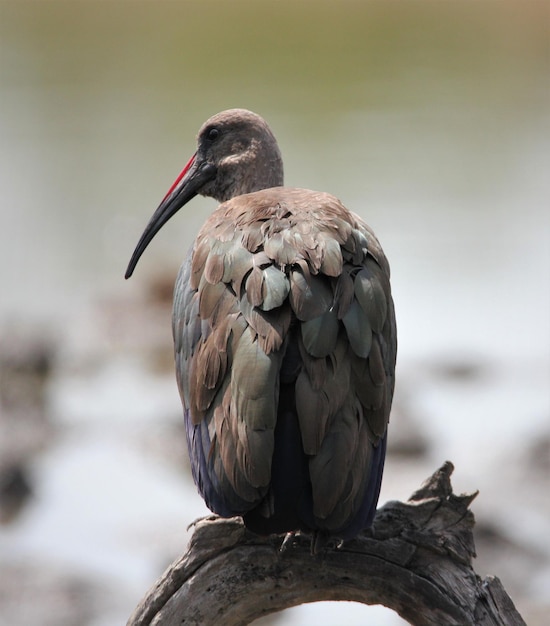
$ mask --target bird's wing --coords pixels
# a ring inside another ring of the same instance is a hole
[[[379,243],[369,227],[332,197],[322,194],[319,200],[319,216],[314,222],[315,247],[307,258],[308,263],[291,283],[290,301],[293,311],[301,322],[300,352],[303,366],[296,381],[296,406],[305,453],[309,456],[309,469],[312,491],[313,527],[339,531],[356,518],[358,524],[370,524],[377,503],[384,462],[386,432],[392,402],[397,345],[394,309],[391,295],[389,266]]]
[[[277,406],[278,374],[282,356],[280,351],[266,349],[266,343],[280,346],[285,330],[284,314],[274,321],[268,312],[257,310],[247,301],[235,297],[230,282],[224,282],[217,272],[218,255],[215,241],[203,239],[196,242],[195,249],[180,270],[175,289],[173,325],[177,379],[185,411],[188,445],[195,480],[208,506],[220,515],[236,515],[249,510],[264,497],[269,484]],[[240,263],[248,263],[250,259],[239,260],[239,251],[225,246],[229,271],[237,281],[234,272],[239,272]],[[290,320],[290,310],[285,316]]]

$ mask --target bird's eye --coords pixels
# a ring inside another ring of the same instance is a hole
[[[207,139],[211,141],[214,141],[219,135],[219,130],[216,128],[212,128],[208,131],[207,135]]]

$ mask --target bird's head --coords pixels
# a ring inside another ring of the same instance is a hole
[[[266,122],[259,115],[243,109],[232,109],[218,113],[205,122],[199,132],[197,140],[198,148],[170,188],[149,222],[138,243],[128,266],[125,277],[131,276],[140,257],[157,232],[177,211],[198,194],[212,197],[222,202],[239,195],[283,184],[283,168],[281,155],[275,138]]]

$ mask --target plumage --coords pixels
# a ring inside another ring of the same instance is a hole
[[[320,358],[329,356],[333,352],[335,347],[339,329],[339,324],[335,309],[331,307],[323,313],[316,317],[302,323],[301,328],[302,341],[306,350],[311,356]]]
[[[356,355],[364,359],[368,358],[372,342],[372,329],[367,315],[357,300],[353,300],[347,312],[342,319],[342,321],[346,330],[350,346]]]
[[[299,530],[317,531],[347,539],[369,526],[375,513],[383,470],[388,423],[394,385],[396,330],[387,259],[372,230],[331,194],[283,186],[283,166],[276,140],[264,120],[251,112],[236,108],[213,116],[200,128],[197,152],[157,210],[137,246],[127,271],[128,278],[146,246],[164,223],[196,194],[211,196],[222,202],[202,227],[177,278],[174,295],[173,327],[177,380],[184,408],[188,447],[194,480],[209,509],[223,516],[242,515],[247,526],[258,534]]]

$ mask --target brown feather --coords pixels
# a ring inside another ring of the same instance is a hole
[[[387,315],[387,303],[385,294],[382,286],[374,274],[365,268],[359,271],[355,278],[354,287],[355,295],[361,307],[368,317],[371,329],[379,333],[382,329]]]
[[[319,277],[315,277],[299,268],[290,272],[290,304],[297,318],[302,321],[308,321],[321,315],[330,308],[332,301],[332,293],[326,281]]]
[[[262,293],[263,273],[261,269],[254,267],[248,276],[245,287],[247,299],[253,307],[259,307],[263,301]]]
[[[301,360],[311,382],[312,388],[317,391],[322,388],[326,381],[328,369],[326,358],[317,358],[310,355],[305,348],[301,340],[298,344]]]
[[[315,357],[326,357],[333,351],[335,347],[339,329],[339,323],[334,309],[329,309],[323,314],[311,320],[302,323],[301,328],[302,338],[304,346],[308,353]]]
[[[309,455],[314,455],[318,453],[325,435],[327,423],[330,415],[329,402],[327,395],[323,390],[314,390],[308,375],[304,369],[297,378],[295,391],[296,395],[296,408],[299,421],[303,448],[305,453]]]
[[[272,265],[268,265],[263,271],[262,290],[262,299],[261,308],[265,311],[269,311],[281,306],[285,300],[290,290],[290,284],[287,278],[283,272]]]
[[[225,254],[228,244],[213,240],[212,246],[204,267],[204,276],[207,281],[213,284],[215,284],[221,281],[225,270],[224,261]]]
[[[343,260],[340,245],[336,240],[332,238],[332,232],[331,237],[324,237],[324,246],[321,264],[320,267],[321,272],[328,276],[335,277],[339,276],[341,274],[343,265]]]
[[[354,297],[354,281],[350,274],[350,266],[346,265],[337,280],[334,290],[334,302],[337,309],[337,316],[340,321],[348,311]]]
[[[359,420],[352,406],[346,406],[336,415],[331,427],[325,437],[318,453],[310,459],[309,466],[312,486],[313,504],[313,512],[317,518],[326,519],[333,511],[341,497],[349,476],[351,465],[354,460],[358,443]]]
[[[238,282],[238,288],[234,290],[236,294],[240,294],[240,284],[246,274],[252,266],[252,262],[255,255],[244,248],[237,245],[235,241],[232,246],[227,252],[224,257],[224,272],[221,279],[225,283],[234,283]]]
[[[190,280],[191,289],[197,289],[204,270],[204,267],[210,251],[209,241],[207,237],[199,238],[197,238],[193,255]]]
[[[382,387],[386,382],[386,374],[379,341],[378,335],[374,334],[368,362],[370,377],[374,385]]]
[[[265,492],[251,484],[243,470],[243,464],[234,461],[238,458],[238,442],[231,428],[231,420],[229,408],[230,391],[226,390],[223,402],[215,410],[213,416],[213,423],[216,435],[211,439],[217,451],[213,456],[215,460],[214,468],[218,481],[223,485],[226,481],[241,498],[251,503],[258,502]],[[225,493],[230,493],[230,489],[225,488]]]
[[[314,359],[318,363],[323,363],[324,380],[321,387],[310,378],[310,369],[306,367],[300,374],[296,382],[296,403],[305,454],[317,454],[324,439],[328,427],[349,397],[350,391],[350,373],[349,360],[345,354],[348,349],[347,343],[344,339],[344,333],[341,334],[329,359]]]
[[[263,243],[263,236],[261,232],[261,227],[259,223],[251,224],[247,230],[242,231],[241,237],[241,241],[244,247],[249,251],[253,253],[257,251],[261,247]]]
[[[214,284],[207,282],[203,275],[203,277],[199,286],[199,311],[201,319],[209,319],[211,316],[226,288],[224,283],[220,283]]]
[[[369,353],[372,341],[372,333],[369,321],[366,314],[361,308],[355,299],[351,304],[348,311],[342,320],[346,330],[351,347],[357,356],[363,358],[367,358]]]
[[[278,377],[282,354],[278,353],[265,354],[258,343],[252,340],[250,333],[244,332],[234,354],[233,366],[231,374],[231,422],[238,425],[239,455],[237,459],[244,474],[253,486],[266,486],[269,482],[277,411]]]

